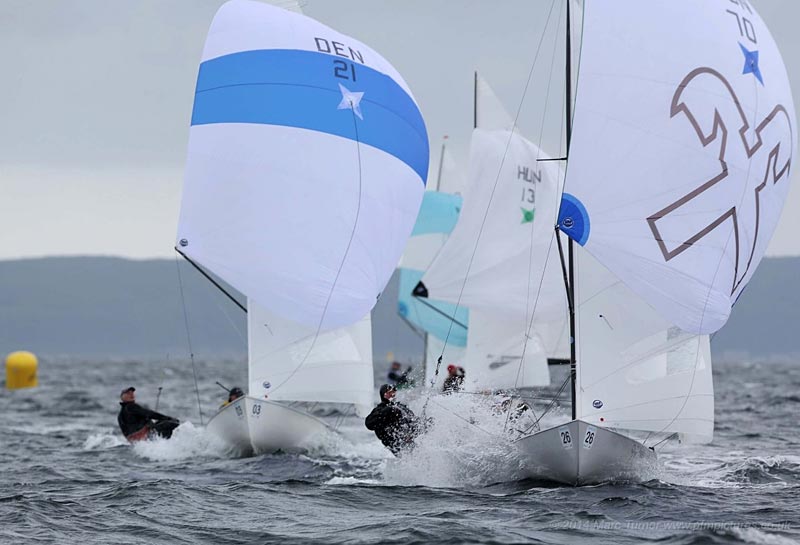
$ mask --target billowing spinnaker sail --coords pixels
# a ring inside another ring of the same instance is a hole
[[[535,300],[535,315],[543,320],[564,319],[565,300],[563,282],[557,260],[547,259],[549,249],[555,249],[553,237],[559,190],[559,169],[555,162],[536,162],[547,156],[533,144],[517,134],[511,135],[511,131],[486,131],[477,128],[473,133],[470,155],[469,183],[459,221],[450,237],[422,279],[430,298],[455,303],[460,301],[460,305],[490,313],[518,316],[523,320],[533,314]],[[548,273],[542,278],[546,261]]]
[[[671,323],[690,333],[711,333],[721,327],[761,259],[777,223],[789,187],[791,162],[797,141],[795,113],[785,67],[768,29],[749,3],[714,0],[699,2],[616,0],[612,2],[586,1],[577,99],[566,184],[559,222],[563,229]]]
[[[302,15],[257,2],[234,0],[221,7],[210,27],[197,82],[177,243],[178,250],[211,270],[273,314],[305,325],[330,329],[355,322],[369,313],[395,268],[414,223],[423,194],[430,154],[424,121],[406,84],[389,63],[367,46]]]
[[[688,441],[703,442],[712,440],[714,424],[714,400],[709,339],[708,335],[693,335],[673,326],[582,248],[576,248],[576,310],[578,375],[577,388],[577,417],[587,422],[606,427],[662,433],[679,433]]]
[[[302,325],[276,316],[248,300],[248,328],[249,394],[258,397],[266,395],[268,399],[276,401],[300,401],[341,403],[354,404],[359,414],[365,414],[373,404],[374,395],[370,314],[348,326],[327,331],[316,336],[316,328]]]
[[[448,344],[462,347],[466,345],[468,311],[466,307],[456,309],[454,304],[428,299],[422,301],[412,295],[412,292],[439,251],[456,224],[462,203],[461,196],[427,190],[424,196],[418,217],[402,259],[400,269],[398,304],[398,313],[414,325],[441,340],[448,338]],[[455,315],[455,321],[449,319]]]

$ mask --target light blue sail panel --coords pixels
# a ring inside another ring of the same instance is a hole
[[[312,130],[343,137],[373,146],[401,160],[414,170],[424,183],[427,177],[429,158],[428,138],[422,116],[414,101],[392,78],[358,62],[335,59],[329,54],[311,51],[271,49],[239,52],[204,61],[200,66],[191,125],[222,123],[246,123],[278,125]],[[355,112],[349,108],[337,109],[346,91],[363,94]],[[347,78],[336,77],[338,67]]]
[[[412,232],[412,237],[425,234],[438,233],[448,234],[452,232],[458,220],[463,200],[462,196],[434,191],[427,191],[424,196],[418,217]]]
[[[469,316],[468,307],[459,306],[457,312],[455,304],[428,299],[421,302],[411,294],[413,289],[422,278],[424,271],[409,269],[400,269],[400,275],[398,305],[398,313],[411,323],[444,342],[449,332],[448,344],[460,347],[465,347],[467,342],[467,331]],[[429,307],[434,306],[439,312]],[[450,327],[451,321],[453,322],[452,329]],[[448,317],[454,317],[453,321]]]
[[[448,344],[460,347],[466,347],[469,312],[467,307],[459,307],[456,311],[456,305],[431,299],[418,299],[412,295],[412,291],[421,279],[427,266],[433,259],[444,241],[443,235],[451,233],[457,223],[462,204],[462,196],[431,191],[427,191],[424,195],[422,204],[403,260],[413,266],[400,269],[398,304],[398,313],[414,325],[443,341],[447,338]]]

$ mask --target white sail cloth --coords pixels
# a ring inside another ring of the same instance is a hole
[[[548,157],[533,144],[512,131],[475,129],[471,143],[469,181],[459,222],[448,240],[422,279],[430,298],[459,304],[479,316],[478,322],[470,322],[465,363],[469,383],[475,376],[479,387],[514,387],[549,384],[547,361],[546,345],[563,355],[566,312],[564,289],[553,234],[559,193],[560,171],[554,162],[538,162]],[[548,324],[543,330],[549,338],[539,340],[537,323]]]
[[[279,318],[249,300],[248,305],[248,326],[249,394],[255,397],[265,396],[272,401],[297,401],[343,403],[354,404],[358,414],[365,415],[374,404],[371,329],[370,314],[353,324],[316,335],[317,329]]]
[[[517,134],[506,131],[485,131],[477,128],[473,133],[470,158],[469,183],[459,221],[447,242],[422,279],[431,298],[456,303],[483,312],[530,318],[535,309],[536,320],[564,322],[565,294],[553,236],[559,192],[559,170],[555,162],[536,162],[548,156],[533,144]]]
[[[607,2],[585,1],[579,82],[564,199],[559,225],[669,322],[688,332],[708,334],[719,329],[758,265],[777,224],[789,186],[791,161],[797,144],[796,118],[786,71],[779,52],[766,26],[749,3],[720,0],[693,2],[622,0]]]
[[[195,98],[176,247],[275,315],[322,331],[352,324],[369,313],[396,266],[418,213],[428,169],[429,151],[424,122],[407,85],[390,64],[370,48],[307,17],[258,2],[234,0],[222,6],[213,21],[203,53]]]
[[[706,442],[712,440],[714,425],[714,400],[709,339],[708,335],[693,335],[673,326],[582,248],[576,248],[576,310],[578,378],[577,383],[577,418],[600,426],[658,433],[680,433],[687,441]]]

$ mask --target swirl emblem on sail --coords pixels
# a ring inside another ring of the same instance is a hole
[[[751,123],[731,83],[718,71],[708,67],[701,67],[693,70],[682,80],[672,98],[670,117],[685,116],[703,147],[718,145],[719,170],[700,185],[646,219],[665,260],[670,261],[698,243],[711,232],[729,221],[731,232],[727,247],[733,247],[733,281],[730,294],[734,294],[747,276],[758,250],[759,231],[763,223],[763,205],[772,187],[788,177],[793,149],[791,120],[785,105],[777,104],[764,116],[758,119],[759,112],[749,114],[759,121]],[[720,97],[713,107],[709,109],[708,94]],[[732,165],[746,165],[746,170],[728,168]],[[731,204],[720,212],[720,202]],[[772,233],[760,233],[768,238]]]

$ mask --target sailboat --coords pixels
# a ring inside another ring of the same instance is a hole
[[[604,2],[589,0],[578,4],[583,26],[574,120],[571,114],[571,50],[572,20],[567,2],[566,90],[568,151],[565,182],[557,224],[557,243],[568,237],[564,266],[570,304],[572,417],[568,423],[523,435],[517,441],[521,463],[528,477],[576,485],[638,477],[640,469],[655,461],[655,444],[677,437],[680,441],[705,442],[713,440],[714,403],[709,336],[723,326],[763,256],[778,221],[789,187],[790,170],[797,140],[794,106],[782,58],[765,24],[747,1],[688,2],[623,0]]]
[[[385,59],[366,45],[301,14],[251,0],[233,0],[223,5],[214,17],[203,52],[195,94],[176,250],[209,277],[212,273],[246,296],[248,319],[248,394],[224,407],[209,421],[207,428],[244,454],[296,449],[329,427],[310,412],[316,404],[346,404],[363,413],[374,398],[369,314],[393,272],[418,214],[428,172],[429,148],[425,125],[408,85]]]
[[[469,330],[462,364],[467,371],[467,384],[477,390],[542,386],[550,384],[548,361],[565,343],[551,340],[558,334],[565,338],[566,316],[560,271],[553,267],[544,275],[545,258],[551,249],[552,221],[557,209],[562,175],[557,163],[544,161],[550,157],[522,135],[485,80],[475,73],[475,113],[468,176],[463,208],[454,230],[413,291],[418,301],[443,301],[462,311],[469,309]],[[550,326],[542,337],[529,323],[534,310],[541,323]],[[544,277],[548,282],[530,281]]]

